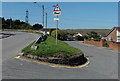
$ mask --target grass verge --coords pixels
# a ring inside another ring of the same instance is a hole
[[[31,47],[34,43],[34,42],[29,45],[23,49],[22,50],[23,53],[26,54],[31,54],[36,55],[42,57],[50,57],[55,56],[62,57],[66,57],[74,55],[82,54],[84,53],[80,50],[76,48],[74,48],[66,43],[62,41],[58,40],[58,44],[56,47],[56,42],[55,38],[54,38],[50,36],[48,36],[46,40],[38,44],[35,44],[40,47],[36,50],[32,50]]]

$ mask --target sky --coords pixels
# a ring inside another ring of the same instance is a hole
[[[118,26],[118,3],[116,2],[39,2],[35,4],[36,3],[30,2],[2,2],[2,17],[4,17],[6,19],[11,17],[13,20],[20,19],[21,21],[25,21],[26,12],[27,8],[29,12],[29,23],[32,25],[38,23],[42,24],[42,10],[41,6],[44,5],[45,7],[45,14],[47,11],[48,15],[48,28],[55,28],[56,26],[56,21],[52,20],[57,16],[54,16],[53,13],[54,7],[51,6],[58,4],[60,4],[59,5],[61,9],[61,15],[58,17],[60,18],[59,23],[59,28],[62,29],[110,29],[115,26]]]

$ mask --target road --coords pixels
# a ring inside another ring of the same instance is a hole
[[[3,39],[2,38],[3,43],[2,41],[3,46],[2,47],[2,55],[3,60],[2,71],[2,75],[3,79],[117,79],[118,70],[118,52],[110,49],[97,47],[95,46],[84,44],[80,42],[76,41],[72,41],[66,42],[69,44],[74,47],[81,49],[85,54],[85,56],[89,57],[90,61],[90,65],[87,67],[74,69],[72,68],[63,68],[51,67],[47,65],[32,63],[34,62],[28,62],[19,60],[14,58],[14,57],[18,55],[18,52],[20,52],[20,50],[31,42],[37,39],[38,35],[27,33],[23,33],[17,32],[16,35],[14,35],[10,37]]]

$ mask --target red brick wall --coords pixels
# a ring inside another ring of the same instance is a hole
[[[109,46],[109,48],[116,50],[120,50],[120,42],[119,44],[115,43],[114,43],[111,41],[94,41],[84,40],[84,43],[93,45],[103,47],[105,42],[107,42]]]
[[[109,37],[113,37],[112,38],[115,43],[117,40],[117,32],[115,28],[107,37],[107,41],[111,41],[109,39]]]
[[[108,45],[109,43],[109,48],[116,50],[120,50],[120,42],[119,44],[111,42],[112,41],[107,41]]]
[[[103,47],[103,41],[91,41],[93,40],[89,41],[90,40],[84,40],[84,43],[93,45]]]

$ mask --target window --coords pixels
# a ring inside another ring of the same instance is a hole
[[[117,36],[117,42],[120,42],[120,36]]]
[[[114,39],[111,37],[109,37],[109,41],[112,41]]]
[[[120,36],[120,33],[119,30],[117,35]]]

